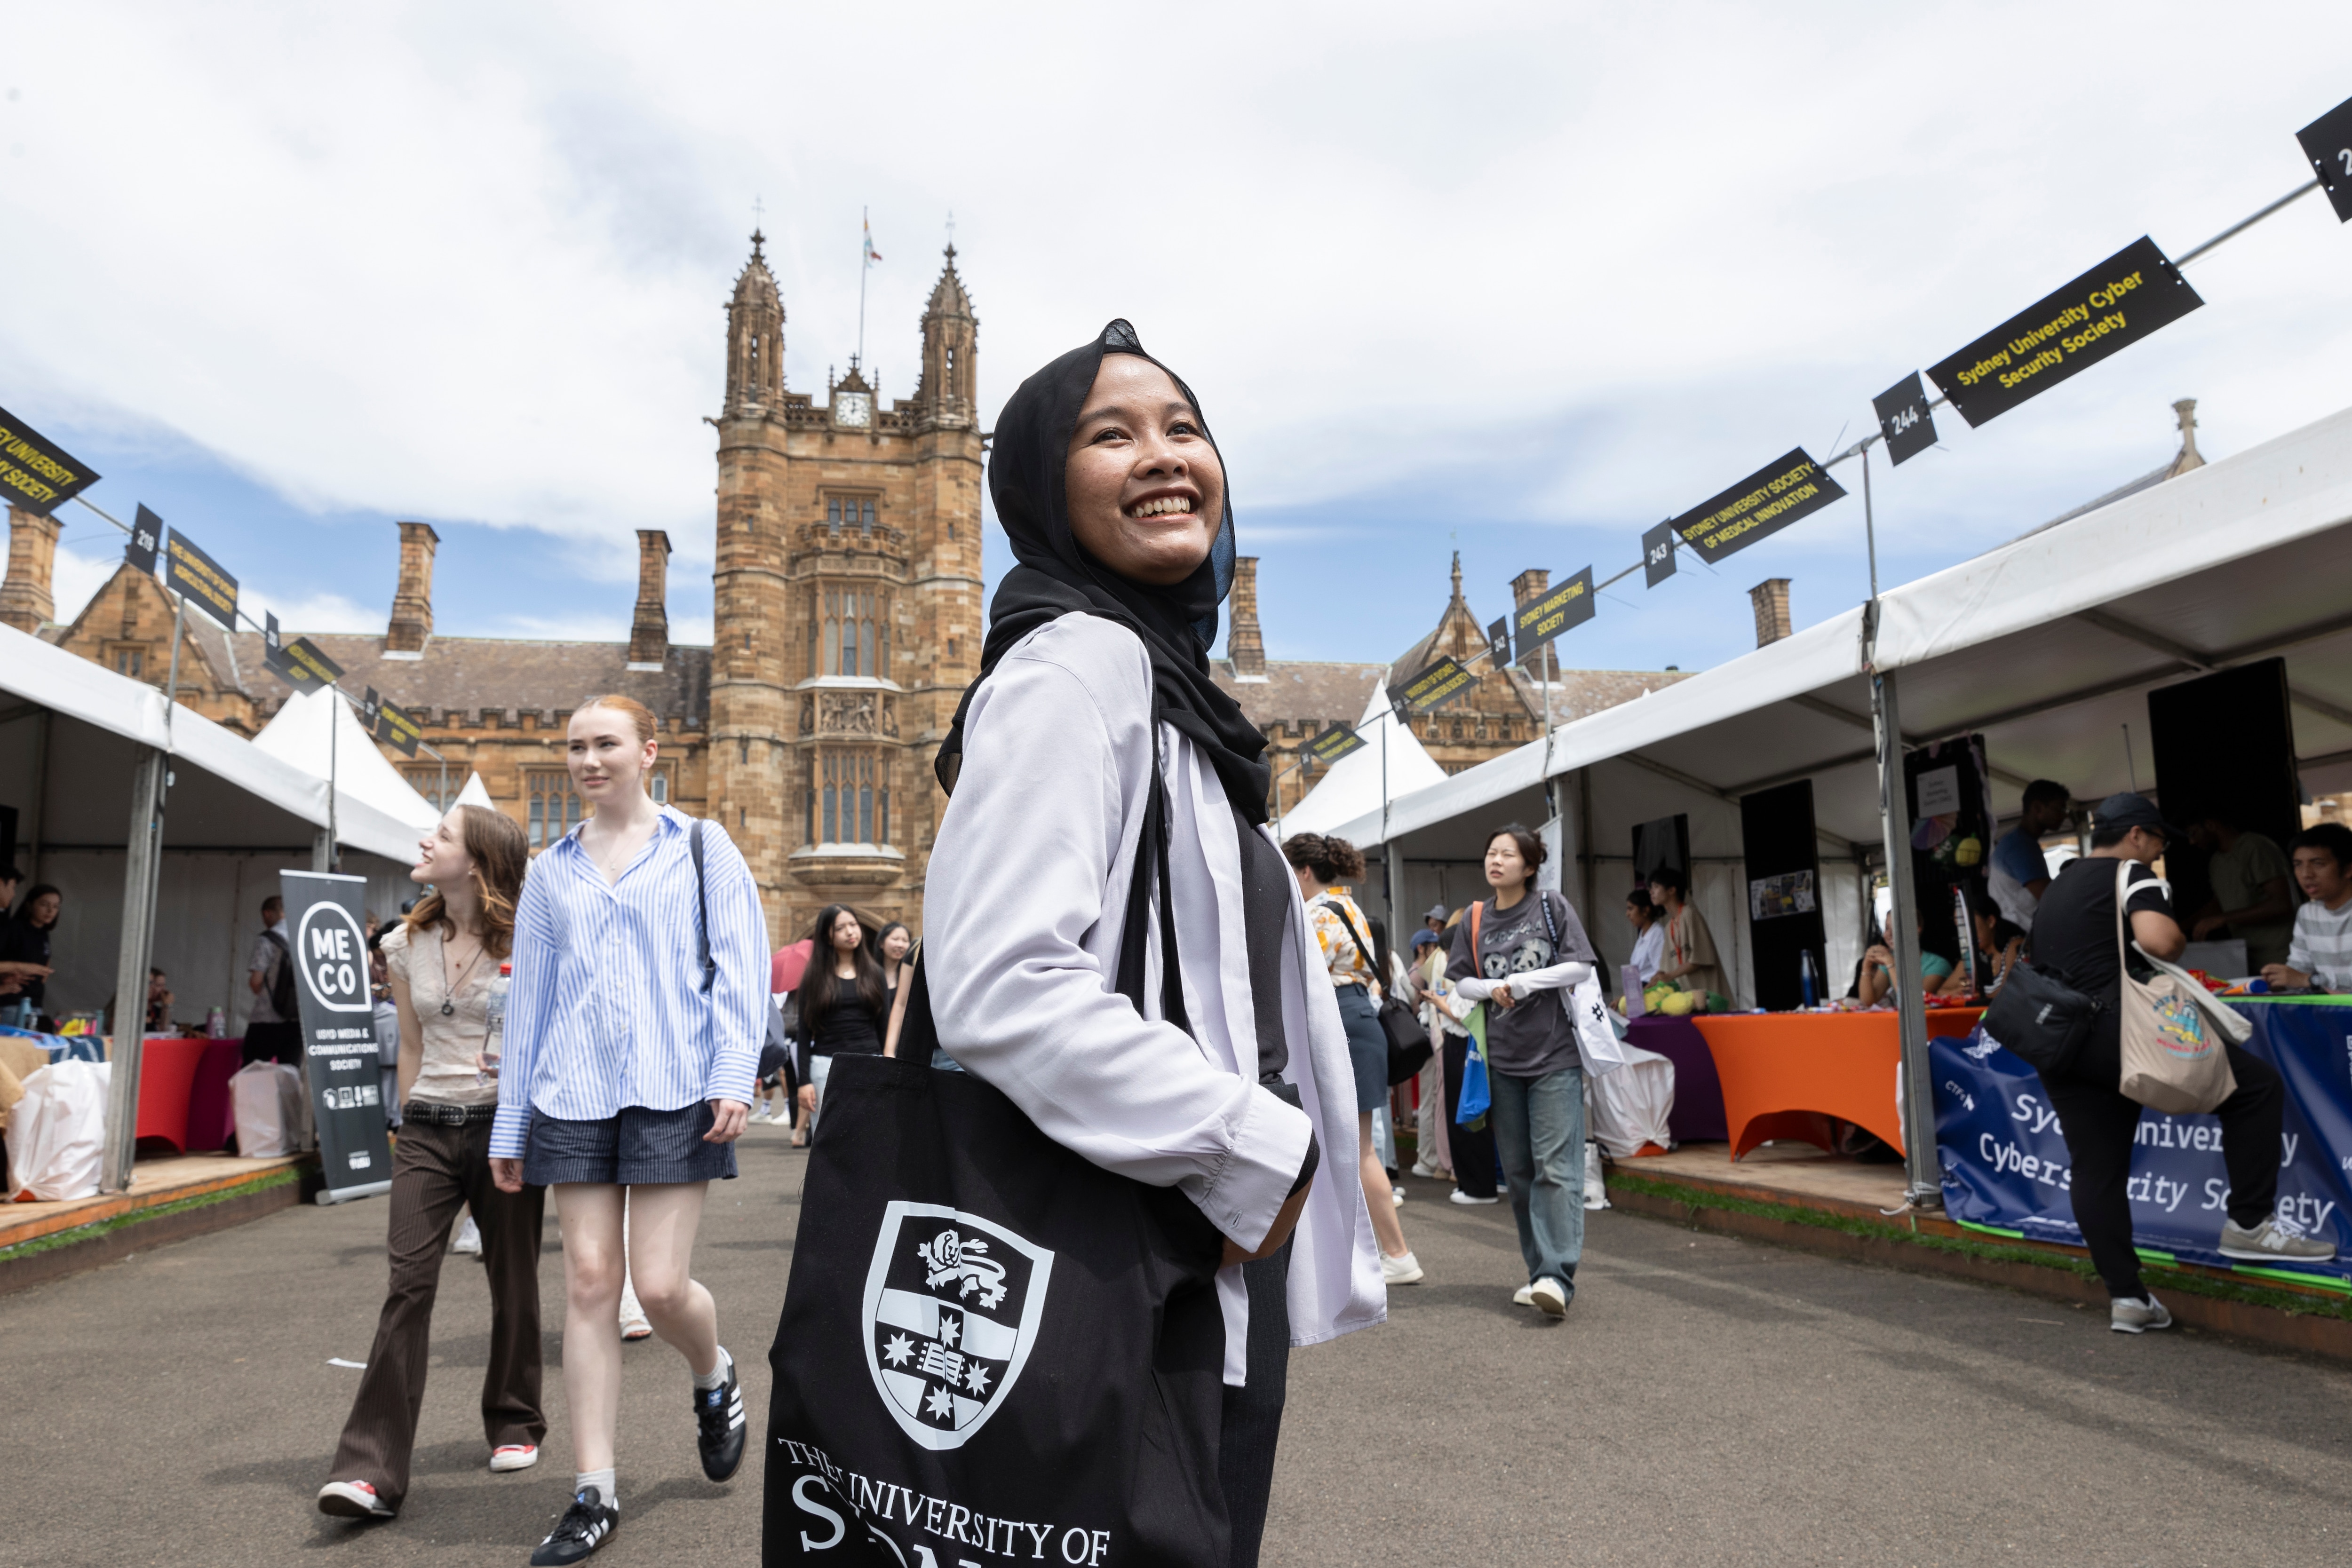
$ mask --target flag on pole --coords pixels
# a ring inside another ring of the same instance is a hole
[[[864,237],[863,241],[864,259],[866,264],[881,261],[883,257],[873,246],[869,221],[864,225]]]

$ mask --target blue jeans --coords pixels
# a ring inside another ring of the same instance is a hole
[[[1584,1230],[1584,1161],[1585,1126],[1581,1068],[1572,1066],[1531,1079],[1499,1071],[1490,1072],[1491,1121],[1530,1282],[1550,1276],[1572,1297]]]

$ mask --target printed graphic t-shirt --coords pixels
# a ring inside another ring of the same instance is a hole
[[[1491,899],[1480,909],[1478,953],[1470,954],[1472,920],[1466,915],[1454,928],[1448,977],[1507,981],[1513,976],[1570,961],[1594,962],[1593,950],[1574,910],[1558,892],[1546,891],[1498,914]],[[1521,1077],[1537,1077],[1582,1064],[1567,1004],[1572,993],[1566,989],[1548,989],[1519,996],[1507,1009],[1488,1002],[1486,1014],[1489,1069]],[[1552,916],[1549,927],[1543,912],[1547,904]]]

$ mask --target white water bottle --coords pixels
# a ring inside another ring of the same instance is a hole
[[[502,962],[489,985],[486,1007],[488,1024],[484,1046],[478,1059],[478,1082],[485,1086],[497,1082],[502,1051],[504,1028],[512,967],[510,962]]]

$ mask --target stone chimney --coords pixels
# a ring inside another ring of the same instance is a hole
[[[402,522],[398,524],[401,540],[397,585],[385,641],[386,653],[421,656],[433,632],[431,588],[438,536],[427,523]]]
[[[634,615],[627,661],[630,670],[655,671],[663,669],[668,647],[666,601],[667,559],[672,549],[665,530],[638,530],[637,536],[640,547],[639,590]]]
[[[54,619],[55,610],[52,589],[55,551],[62,524],[53,517],[45,517],[12,506],[9,512],[10,530],[6,574],[0,583],[0,622],[36,635],[41,625]]]
[[[1790,636],[1792,631],[1790,598],[1790,579],[1774,577],[1750,589],[1758,647],[1762,647]]]
[[[1257,557],[1240,557],[1235,559],[1235,573],[1231,590],[1232,622],[1229,633],[1227,655],[1238,681],[1260,682],[1267,679],[1263,642],[1257,611],[1256,580]]]
[[[2205,465],[2206,461],[2197,448],[2195,434],[2197,399],[2180,399],[2171,404],[2177,418],[2181,443],[2180,449],[2165,475],[2168,480]]]

